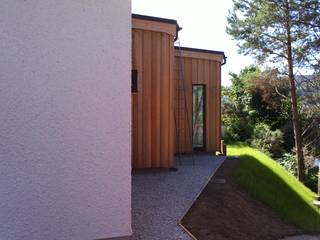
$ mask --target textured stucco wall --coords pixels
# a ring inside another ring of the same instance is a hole
[[[131,6],[130,0],[68,0],[64,1],[34,0],[1,0],[0,5],[0,239],[9,240],[84,240],[131,235],[131,148],[130,144],[131,134],[130,88]]]

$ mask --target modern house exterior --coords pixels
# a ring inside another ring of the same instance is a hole
[[[161,167],[170,168],[175,166],[175,154],[191,153],[194,149],[212,153],[221,152],[221,111],[220,107],[221,89],[221,67],[225,62],[225,56],[223,52],[181,47],[175,47],[174,42],[178,37],[178,33],[181,29],[176,20],[132,14],[132,74],[134,85],[132,93],[132,168],[157,168]]]
[[[223,52],[210,50],[181,47],[175,47],[175,110],[177,121],[178,132],[176,138],[176,144],[175,153],[190,153],[193,151],[202,151],[210,153],[222,152],[221,145],[221,66],[226,63],[226,58]]]
[[[224,52],[174,47],[180,28],[175,20],[165,19],[131,14],[131,0],[85,1],[72,0],[63,2],[30,0],[26,1],[13,0],[0,2],[0,137],[0,197],[0,239],[11,240],[49,240],[128,239],[132,233],[131,224],[131,168],[173,168],[175,153],[188,153],[194,149],[210,152],[220,151],[220,70],[225,61]]]

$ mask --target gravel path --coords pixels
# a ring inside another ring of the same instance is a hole
[[[178,165],[178,171],[157,171],[151,170],[139,172],[133,175],[132,181],[133,229],[133,235],[132,240],[188,240],[192,239],[177,225],[179,221],[199,192],[204,186],[213,172],[223,161],[226,157],[221,157],[209,155],[195,155],[196,164],[192,165],[191,156],[185,156],[181,159],[182,165]]]

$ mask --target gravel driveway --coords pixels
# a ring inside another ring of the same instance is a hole
[[[147,170],[135,173],[132,178],[132,183],[133,231],[133,235],[132,240],[189,240],[190,238],[177,224],[186,211],[191,205],[193,201],[199,192],[204,186],[217,167],[224,161],[225,157],[205,154],[200,155],[195,155],[195,165],[192,165],[192,161],[190,156],[184,156],[181,160],[181,165],[178,164],[178,171],[175,172],[166,170]]]

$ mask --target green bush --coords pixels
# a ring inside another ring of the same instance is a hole
[[[246,122],[242,121],[235,121],[227,126],[225,130],[225,141],[227,142],[242,141],[242,142],[246,141],[251,138],[253,131],[254,127],[250,124]]]
[[[293,175],[296,176],[297,172],[297,163],[296,156],[290,153],[285,153],[282,157],[277,160],[280,165],[282,166],[289,172]]]
[[[282,146],[283,144],[283,133],[279,130],[272,131],[268,125],[264,123],[259,123],[255,125],[250,143],[251,143],[251,145],[270,155],[274,157],[280,157],[284,151]]]
[[[305,182],[304,182],[307,187],[313,191],[316,192],[318,191],[318,169],[316,168],[311,168],[313,169],[309,169],[306,173],[305,180]]]
[[[276,161],[282,166],[289,172],[293,175],[296,176],[297,174],[297,163],[296,156],[290,153],[286,153]],[[308,188],[315,192],[317,192],[318,176],[318,169],[315,167],[307,170],[306,173],[304,183]]]

